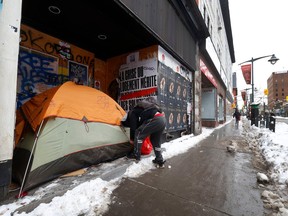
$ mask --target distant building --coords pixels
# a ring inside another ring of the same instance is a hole
[[[269,109],[271,109],[276,108],[277,104],[281,103],[281,104],[286,101],[286,97],[288,96],[288,71],[283,71],[281,72],[273,72],[267,81],[268,91],[268,105]]]

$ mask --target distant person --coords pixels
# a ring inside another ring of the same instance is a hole
[[[141,159],[141,149],[143,141],[146,137],[150,136],[150,140],[152,144],[155,155],[155,159],[152,162],[160,167],[164,167],[165,160],[163,158],[161,151],[161,137],[166,125],[166,120],[164,115],[161,109],[157,103],[155,97],[149,97],[143,100],[142,100],[130,111],[129,115],[130,137],[130,143],[134,145],[133,149],[127,156],[128,159],[134,159],[138,161]]]
[[[234,113],[233,114],[233,118],[235,118],[235,124],[237,130],[239,126],[239,120],[240,122],[241,115],[237,108],[236,108]]]

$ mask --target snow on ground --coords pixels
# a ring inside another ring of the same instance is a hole
[[[281,122],[276,120],[275,133],[271,131],[267,128],[259,128],[254,126],[250,126],[247,120],[245,126],[249,129],[247,133],[242,135],[249,136],[249,143],[257,143],[262,155],[269,167],[269,172],[271,180],[276,184],[285,184],[288,179],[288,163],[287,159],[288,155],[288,124],[286,124],[282,116]],[[287,123],[288,123],[288,118],[286,118]]]
[[[137,177],[155,168],[151,162],[154,156],[144,157],[139,163],[132,163],[126,170],[124,174],[110,180],[104,180],[100,178],[95,178],[80,184],[72,189],[67,191],[63,196],[54,197],[50,203],[42,203],[31,212],[27,213],[20,213],[15,210],[26,205],[36,200],[41,200],[47,190],[53,190],[57,183],[53,182],[44,188],[39,188],[33,195],[29,195],[20,199],[16,200],[12,203],[0,206],[0,215],[7,216],[14,215],[47,216],[54,215],[61,216],[68,215],[72,216],[83,215],[101,215],[106,211],[111,200],[111,196],[113,192],[120,184],[123,179],[128,177],[132,178]],[[288,125],[284,123],[280,122],[276,124],[275,134],[267,129],[257,128],[249,125],[249,121],[243,119],[243,123],[240,122],[239,128],[247,139],[247,141],[254,143],[260,139],[260,146],[265,158],[270,165],[273,178],[280,183],[284,183],[288,177],[288,163],[284,161],[288,154],[288,143],[284,140],[288,138]],[[191,135],[187,135],[164,144],[161,146],[167,150],[163,152],[163,156],[167,159],[185,152],[189,149],[198,144],[202,140],[211,134],[216,128],[213,129],[203,128],[202,134],[197,136]],[[110,164],[102,165],[107,168],[117,162],[112,162]],[[225,124],[218,127],[223,127]],[[230,123],[229,120],[226,124]]]

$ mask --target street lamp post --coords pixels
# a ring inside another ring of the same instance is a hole
[[[255,60],[256,61],[263,58],[272,57],[268,60],[273,66],[279,59],[274,55],[276,54],[271,54],[273,55],[268,55],[256,58],[253,58],[252,56],[251,60],[248,60],[241,63],[238,65],[242,65],[240,64],[251,62],[251,77],[252,75],[251,80],[252,92],[251,103],[255,102],[254,101],[254,67],[253,69],[254,65],[253,66]]]

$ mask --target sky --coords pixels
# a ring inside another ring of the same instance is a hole
[[[60,196],[54,197],[50,203],[42,203],[29,213],[19,213],[14,211],[20,207],[27,205],[33,201],[40,200],[48,193],[55,190],[55,188],[61,184],[57,179],[44,187],[39,187],[34,194],[28,195],[9,204],[0,206],[0,216],[9,216],[14,212],[13,216],[48,216],[55,215],[62,216],[95,215],[100,215],[104,213],[108,210],[109,203],[112,202],[113,192],[120,184],[124,178],[135,178],[147,172],[152,169],[156,169],[151,162],[154,157],[153,153],[152,155],[141,159],[140,163],[130,162],[127,167],[126,172],[116,177],[109,180],[104,180],[101,178],[92,178],[79,184],[75,187],[67,191],[64,195]],[[244,117],[240,120],[239,129],[243,136],[245,136],[249,144],[258,142],[264,157],[271,166],[271,178],[276,182],[285,187],[285,182],[288,177],[288,164],[286,160],[288,156],[288,145],[287,141],[288,133],[288,124],[281,122],[283,119],[288,122],[288,118],[279,118],[276,122],[276,129],[274,133],[268,129],[255,127],[250,125],[250,122]],[[226,123],[216,128],[203,128],[203,133],[197,136],[192,135],[187,135],[169,142],[164,143],[162,147],[167,149],[163,153],[164,158],[168,159],[172,157],[188,151],[195,146],[202,140],[208,136],[214,131],[230,123],[231,120]],[[126,161],[123,157],[112,162],[102,164],[99,169],[106,170],[110,170],[114,167],[118,167]],[[178,148],[181,143],[182,148]],[[73,181],[74,185],[77,182]],[[173,169],[173,166],[169,168]]]
[[[268,55],[275,54],[280,60],[273,66],[268,62],[269,58],[265,58],[254,61],[254,86],[259,89],[259,93],[255,93],[255,102],[257,97],[264,97],[264,89],[267,88],[267,80],[272,73],[273,72],[288,70],[288,43],[287,34],[288,32],[286,15],[288,7],[288,0],[229,0],[230,15],[233,38],[234,49],[236,61],[233,67],[233,72],[237,72],[237,79],[238,95],[241,96],[241,90],[248,88],[251,88],[251,85],[246,85],[239,64],[245,61]],[[242,100],[240,96],[238,100]]]

